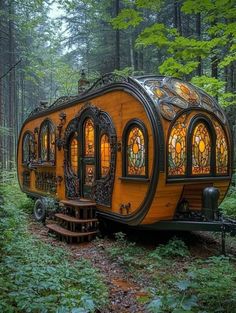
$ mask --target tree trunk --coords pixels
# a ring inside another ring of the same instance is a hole
[[[175,0],[174,3],[174,26],[178,31],[181,36],[182,34],[182,28],[181,15],[180,4],[178,0]]]
[[[9,164],[8,166],[10,170],[13,168],[14,162],[14,135],[15,131],[14,122],[14,111],[15,89],[15,69],[14,69],[10,71],[9,76],[8,102],[9,109],[8,114],[8,119],[9,133],[10,131],[9,138],[8,152],[9,158]],[[15,64],[14,47],[13,21],[12,20],[13,11],[11,2],[10,4],[9,2],[9,23],[8,21],[9,32],[8,59],[8,64],[9,68],[13,66]]]
[[[218,66],[219,60],[217,56],[218,55],[213,55],[213,57],[211,59],[211,76],[214,78],[218,79]]]
[[[116,29],[116,35],[115,39],[116,37],[115,46],[115,68],[118,70],[120,70],[120,30],[118,29]],[[119,16],[118,15],[120,11],[120,0],[115,0],[115,16]]]
[[[201,13],[197,13],[199,14],[196,14],[196,29],[197,39],[200,40],[201,40]],[[199,65],[198,63],[197,71],[197,75],[200,76],[203,74],[202,67],[202,60],[200,56],[198,58]]]

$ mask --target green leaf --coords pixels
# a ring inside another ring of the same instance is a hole
[[[184,298],[184,299],[181,305],[184,310],[187,311],[191,310],[193,307],[197,307],[198,306],[197,301],[198,300],[196,296],[192,295],[192,296]]]
[[[181,280],[183,281],[176,282],[175,285],[179,290],[184,291],[188,289],[191,285],[191,281],[187,280]]]
[[[129,27],[134,27],[140,24],[143,20],[143,19],[140,15],[140,13],[133,9],[123,9],[118,15],[118,16],[112,19],[111,22],[112,26],[116,29],[126,29]]]
[[[163,312],[161,306],[162,308],[162,302],[161,298],[157,298],[153,300],[148,304],[147,308],[149,312],[154,313],[159,313]]]

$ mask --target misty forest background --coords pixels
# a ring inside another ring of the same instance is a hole
[[[14,169],[17,139],[21,125],[30,112],[42,101],[48,101],[48,106],[57,98],[64,95],[73,95],[78,93],[77,84],[83,68],[90,83],[105,73],[114,71],[124,75],[140,75],[144,74],[171,75],[191,81],[216,97],[222,106],[228,106],[236,103],[235,91],[236,83],[236,10],[235,0],[93,0],[0,0],[0,165],[3,170]]]

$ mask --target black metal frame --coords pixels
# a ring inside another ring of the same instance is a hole
[[[132,178],[134,182],[135,178],[139,179],[143,179],[141,178],[147,179],[148,177],[148,135],[146,127],[144,123],[140,120],[135,118],[135,119],[128,121],[124,128],[122,135],[122,179],[128,178]],[[142,132],[144,137],[145,157],[145,175],[129,175],[127,169],[128,162],[127,145],[128,138],[130,131],[135,127],[139,128]]]
[[[78,175],[78,173],[74,173],[71,167],[70,160],[70,146],[71,138],[77,133],[78,129],[78,120],[76,119],[72,119],[68,124],[65,130],[64,135],[64,141],[63,139],[64,145],[64,175],[65,187],[66,197],[70,199],[75,199],[79,197],[79,189],[80,181]],[[77,137],[78,139],[78,134]]]
[[[49,163],[53,165],[57,164],[56,163],[56,128],[53,122],[48,118],[47,118],[41,123],[38,137],[38,162],[42,164],[45,163]],[[42,160],[41,156],[42,140],[42,128],[45,126],[43,125],[47,125],[47,160]],[[50,124],[52,128],[55,136],[55,141],[54,145],[55,145],[54,159],[52,160],[50,160]]]
[[[69,139],[68,144],[68,159],[71,169],[74,173],[76,175],[78,175],[78,171],[75,173],[73,169],[72,170],[71,159],[71,143],[74,138],[77,140],[77,154],[79,158],[79,142],[78,135],[76,135],[76,130],[73,134],[72,132],[71,135],[70,134],[68,141]],[[79,167],[78,165],[78,169],[79,171]]]
[[[215,131],[213,126],[210,120],[205,116],[201,114],[197,115],[195,115],[191,120],[187,134],[187,150],[189,152],[187,155],[187,177],[195,177],[195,176],[192,172],[192,157],[193,149],[188,149],[188,148],[192,146],[192,140],[194,131],[197,126],[201,123],[203,123],[206,127],[208,131],[210,137],[211,143],[210,167],[210,173],[208,174],[199,174],[198,177],[214,176],[215,172],[215,146],[216,140]]]
[[[94,112],[86,110],[80,115],[79,122],[79,131],[80,145],[81,149],[79,151],[79,178],[81,183],[80,184],[80,195],[85,196],[85,191],[86,189],[84,185],[85,185],[85,170],[86,164],[95,166],[95,176],[94,178],[96,181],[97,177],[98,160],[97,157],[98,152],[97,145],[97,126],[95,123],[95,119]],[[85,123],[88,119],[92,120],[94,127],[94,156],[89,157],[85,155]],[[91,195],[93,199],[93,196],[92,192],[91,190]],[[92,186],[90,189],[92,190]]]
[[[35,153],[35,147],[34,136],[32,132],[27,130],[24,134],[22,138],[22,164],[26,165],[32,160],[31,158],[32,156],[34,160],[35,155],[31,156],[30,150],[30,146],[28,144],[28,157],[26,162],[24,159],[24,149],[25,151],[24,142],[26,136],[30,136],[29,141],[32,141],[34,149],[34,155]]]

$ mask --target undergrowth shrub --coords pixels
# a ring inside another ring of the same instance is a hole
[[[230,263],[229,259],[222,257],[211,257],[204,261],[199,259],[193,266],[192,265],[184,276],[182,273],[180,278],[174,277],[166,285],[162,285],[162,288],[156,291],[153,299],[147,306],[148,311],[154,313],[204,313],[202,312],[211,313],[219,312],[224,313],[230,313],[235,312],[236,302],[236,274],[234,266]]]
[[[232,218],[236,219],[236,188],[235,186],[231,186],[228,191],[227,195],[223,201],[220,205],[220,209],[223,214]]]
[[[167,244],[163,245],[164,244],[159,245],[155,250],[150,253],[149,252],[149,257],[152,258],[159,260],[163,259],[164,258],[183,257],[185,257],[189,255],[189,251],[185,243],[181,240],[175,237],[171,239],[170,240]]]
[[[113,245],[105,249],[108,254],[110,258],[119,263],[119,264],[124,266],[128,269],[132,267],[141,268],[145,266],[145,261],[143,257],[145,253],[145,251],[142,247],[138,247],[135,242],[129,242],[127,239],[125,234],[121,232],[119,232],[115,234],[116,243]]]
[[[28,201],[20,193],[13,197],[12,194],[16,195],[12,186],[5,187],[0,187],[0,194],[4,200],[0,204],[0,312],[15,313],[26,312],[41,313],[82,313],[95,312],[97,308],[101,308],[106,305],[108,297],[107,289],[100,274],[92,266],[89,262],[82,259],[77,261],[73,261],[71,254],[64,249],[52,246],[41,241],[30,234],[27,229],[27,215],[22,209]]]

